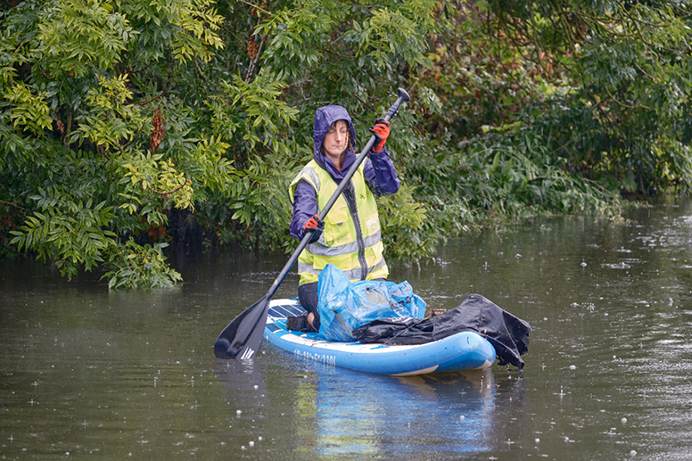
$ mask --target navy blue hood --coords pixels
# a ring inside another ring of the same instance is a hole
[[[344,107],[337,105],[330,105],[318,108],[315,115],[313,136],[314,144],[313,157],[316,162],[333,176],[340,179],[343,176],[330,160],[321,153],[321,147],[325,136],[331,125],[338,120],[344,120],[347,122],[354,145],[356,144],[356,135],[354,126],[350,117],[347,111]],[[348,171],[349,167],[355,160],[355,155],[349,148],[345,155],[341,171]]]

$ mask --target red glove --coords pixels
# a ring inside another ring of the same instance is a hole
[[[383,148],[390,133],[390,126],[389,122],[383,119],[377,119],[375,125],[369,129],[376,136],[377,140],[371,152],[377,153],[381,152]]]
[[[319,218],[318,214],[313,215],[306,223],[304,227],[304,232],[311,232],[313,235],[310,241],[311,243],[317,241],[322,232],[324,228],[324,222]]]

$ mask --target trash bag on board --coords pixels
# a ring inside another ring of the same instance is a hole
[[[471,294],[466,297],[459,306],[440,315],[423,320],[407,319],[379,319],[362,326],[351,333],[359,341],[365,343],[404,344],[421,344],[439,340],[457,333],[470,330],[476,332],[487,339],[495,349],[501,365],[509,363],[521,369],[525,366],[521,356],[527,352],[531,327],[528,323],[505,311],[481,295]]]
[[[411,286],[408,282],[396,283],[384,281],[367,281],[351,282],[343,272],[333,265],[328,264],[321,272],[318,278],[318,310],[320,317],[320,332],[327,340],[347,342],[356,340],[350,332],[374,320],[398,318],[402,317],[421,319],[425,316],[426,304],[419,296],[414,294]]]

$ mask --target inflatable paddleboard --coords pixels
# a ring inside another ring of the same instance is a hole
[[[263,338],[280,348],[307,359],[356,370],[373,373],[397,376],[406,376],[487,368],[496,360],[496,351],[487,339],[471,331],[464,331],[440,340],[420,345],[399,345],[365,344],[354,342],[338,342],[328,341],[318,333],[307,333],[286,330],[286,317],[301,315],[304,311],[298,300],[271,300]]]

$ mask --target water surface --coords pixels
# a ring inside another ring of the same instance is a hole
[[[452,241],[439,252],[437,264],[392,267],[391,280],[409,282],[431,307],[454,308],[469,293],[480,293],[532,325],[531,343],[523,371],[496,365],[485,371],[406,378],[396,378],[355,372],[297,358],[264,343],[253,362],[215,360],[212,341],[230,320],[265,294],[287,256],[232,255],[175,259],[175,265],[187,282],[174,290],[110,291],[91,274],[67,283],[53,270],[35,262],[0,264],[0,458],[5,459],[301,459],[507,459],[617,459],[690,460],[692,415],[692,205],[673,199],[629,213],[625,222],[613,223],[591,217],[541,219],[519,225],[499,235],[489,232]],[[294,297],[298,276],[290,274],[275,297]]]

